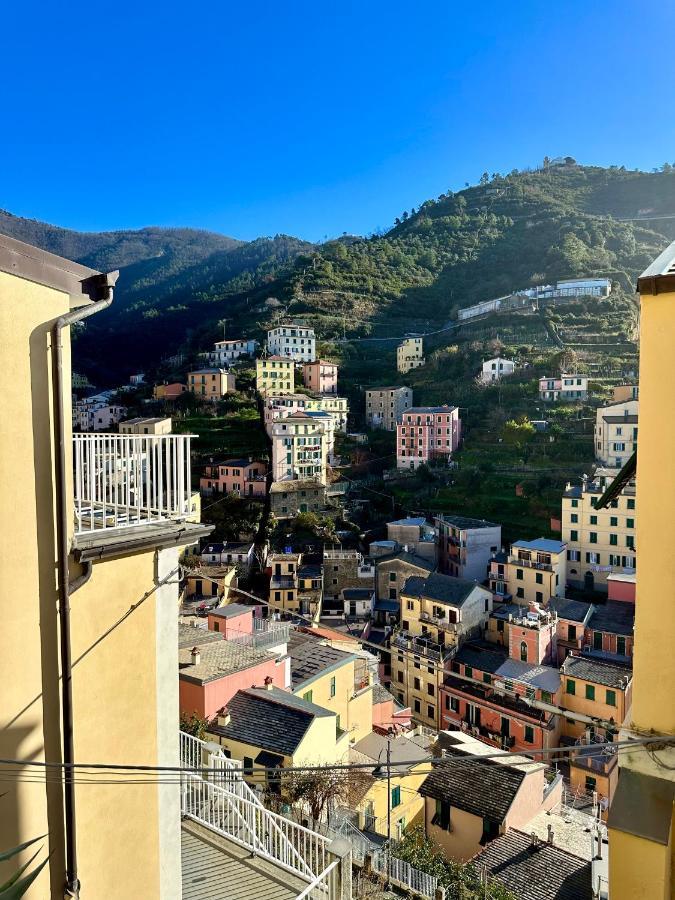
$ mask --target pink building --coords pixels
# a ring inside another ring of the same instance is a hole
[[[249,458],[227,460],[220,463],[206,466],[200,481],[200,489],[204,494],[221,493],[232,493],[243,497],[264,498],[266,494],[266,478],[268,470],[268,466],[266,462]]]
[[[338,366],[332,363],[321,360],[317,360],[303,365],[303,382],[307,388],[317,393],[324,394],[337,394]]]
[[[635,604],[636,592],[636,574],[609,574],[607,578],[608,595],[608,599],[623,602]]]
[[[373,732],[386,735],[393,733],[398,733],[410,730],[412,726],[412,713],[410,707],[403,707],[383,685],[379,683],[373,686],[373,704],[372,708],[373,716]]]
[[[438,407],[415,407],[403,412],[401,421],[397,426],[397,469],[415,469],[421,465],[437,460],[449,461],[453,452],[458,448],[461,437],[461,422],[458,408],[445,405]]]

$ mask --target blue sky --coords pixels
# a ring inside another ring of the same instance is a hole
[[[649,169],[675,159],[675,120],[671,114],[675,72],[670,43],[675,27],[675,5],[669,0],[563,0],[559,3],[362,0],[329,4],[299,0],[247,2],[74,1],[12,4],[4,12],[0,39],[4,129],[0,140],[1,208],[84,231],[172,224],[203,227],[246,239],[283,232],[314,240],[346,232],[365,233],[390,225],[396,215],[443,191],[476,181],[484,170],[501,172],[536,164],[546,155],[569,154],[588,164],[618,164]]]

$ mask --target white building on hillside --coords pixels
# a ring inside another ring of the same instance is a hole
[[[228,366],[237,360],[243,357],[254,357],[258,345],[257,341],[250,339],[237,339],[235,340],[225,340],[219,341],[214,344],[214,350],[207,355],[210,364],[214,366]]]
[[[513,374],[515,367],[515,361],[498,357],[484,361],[482,365],[482,370],[481,379],[483,383],[489,383],[497,381],[503,377]]]
[[[267,349],[270,356],[280,356],[285,358],[292,359],[296,362],[313,362],[316,357],[316,340],[313,328],[298,325],[284,324],[268,330],[267,335]]]
[[[304,480],[316,480],[325,485],[327,478],[327,440],[324,421],[299,410],[286,418],[279,419],[272,424],[272,474],[274,482],[299,479]]]
[[[638,416],[639,400],[631,400],[599,408],[596,412],[595,439],[595,457],[602,465],[612,467],[622,467],[637,448],[638,426]]]

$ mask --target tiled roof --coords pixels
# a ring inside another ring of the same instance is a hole
[[[453,661],[469,666],[483,672],[487,672],[505,679],[516,681],[553,693],[558,690],[560,683],[559,669],[548,666],[533,664],[510,658],[506,649],[500,650],[497,645],[484,642],[472,641],[463,645],[454,657]]]
[[[223,618],[235,617],[247,613],[251,616],[255,608],[242,604],[236,603],[232,603],[209,611],[209,615],[213,615]]]
[[[381,563],[398,561],[432,572],[435,566],[434,562],[411,552],[403,550],[396,552],[374,557],[374,561],[377,567]],[[378,545],[382,545],[396,542],[372,542]],[[372,549],[373,544],[369,545]]]
[[[504,821],[525,776],[524,771],[479,757],[468,760],[463,752],[449,749],[445,758],[433,764],[433,770],[418,790],[423,796],[445,801],[457,808],[476,816],[500,823]]]
[[[296,690],[311,680],[327,671],[341,666],[354,659],[354,655],[324,644],[315,638],[303,633],[291,632],[287,651],[291,661],[291,678],[293,690]]]
[[[408,517],[402,519],[386,523],[389,525],[400,526],[422,526],[426,524],[426,517]]]
[[[316,717],[334,715],[328,711],[280,689],[252,688],[238,691],[231,699],[227,707],[230,717],[230,723],[224,726],[213,724],[208,729],[215,734],[287,756],[295,752]]]
[[[565,676],[570,676],[582,680],[612,688],[622,689],[622,679],[632,680],[632,671],[630,667],[588,656],[568,656],[563,663],[562,671]]]
[[[480,671],[495,674],[508,657],[508,652],[497,645],[475,642],[463,644],[452,661],[463,665],[467,665]]]
[[[492,528],[501,527],[497,524],[486,520],[457,515],[443,514],[436,516],[436,518],[461,530],[469,529]]]
[[[179,649],[179,677],[200,684],[204,684],[260,665],[272,659],[266,652],[235,641],[224,640],[220,642],[213,642],[198,646],[200,658],[199,663],[193,665],[191,655],[191,648],[185,648]]]
[[[414,407],[403,411],[403,415],[414,414],[448,414],[453,412],[458,407],[445,405],[444,406]]]
[[[487,869],[488,874],[501,883],[520,900],[592,900],[591,863],[545,842],[540,842],[534,847],[530,836],[511,828],[503,835],[490,842],[472,861],[473,865]]]
[[[561,553],[566,546],[565,542],[550,539],[541,538],[530,541],[519,540],[513,543],[511,547],[543,552],[554,553]]]
[[[431,759],[431,753],[428,748],[429,738],[425,747],[403,735],[399,735],[392,739],[376,732],[372,732],[354,744],[354,750],[361,755],[374,761],[386,760],[388,745],[390,750],[390,760],[392,769],[400,772],[407,771],[413,766]]]
[[[634,630],[635,608],[633,604],[627,602],[608,600],[604,605],[595,605],[588,626],[596,631],[621,635],[632,635]]]
[[[195,646],[200,646],[211,643],[219,642],[223,640],[223,635],[217,632],[211,631],[206,628],[198,627],[183,623],[179,623],[178,630],[178,649],[186,648],[190,649]]]
[[[631,414],[626,416],[604,416],[602,417],[604,421],[610,424],[638,424],[638,416]]]
[[[347,588],[343,590],[343,595],[345,600],[371,600],[373,593],[373,589],[369,588]]]
[[[547,609],[555,611],[560,619],[564,619],[573,622],[584,623],[592,611],[591,604],[580,601],[564,598],[552,597],[547,605]]]
[[[304,480],[291,480],[287,481],[273,482],[271,486],[271,493],[277,494],[286,493],[294,493],[303,490],[314,490],[320,493],[326,493],[326,487],[317,481]]]
[[[433,573],[425,578],[418,576],[410,576],[406,581],[401,593],[406,596],[421,597],[452,606],[461,607],[478,585],[474,582],[438,573]]]

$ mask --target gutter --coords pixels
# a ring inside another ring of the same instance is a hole
[[[85,583],[91,576],[92,564],[87,561],[83,574],[71,582],[69,574],[69,556],[70,552],[66,487],[67,481],[66,462],[67,456],[64,399],[62,330],[110,306],[113,298],[113,288],[118,276],[117,271],[107,274],[93,276],[85,280],[90,288],[90,295],[101,297],[95,303],[72,311],[58,318],[52,328],[52,362],[54,418],[56,518],[60,633],[60,655],[62,686],[61,709],[63,741],[64,785],[64,809],[66,872],[63,898],[80,898],[80,884],[77,874],[76,819],[75,812],[72,677],[72,664],[69,599],[71,594]]]

